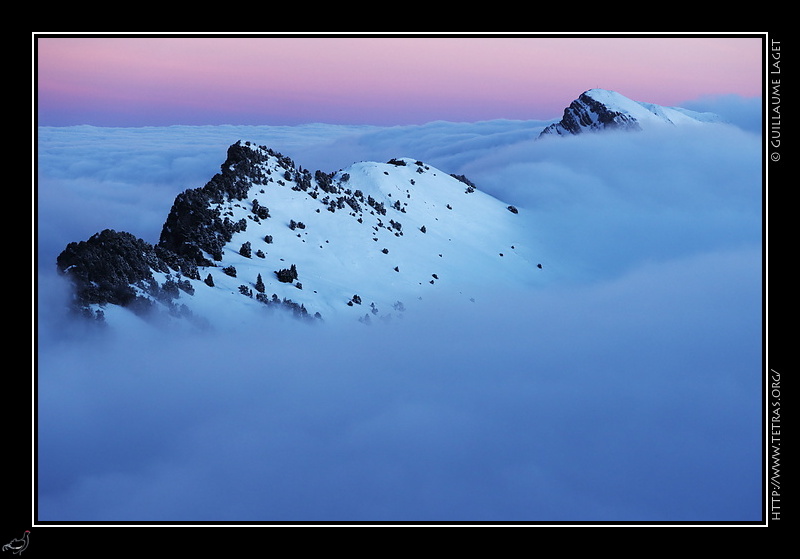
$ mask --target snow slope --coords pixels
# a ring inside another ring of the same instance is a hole
[[[365,321],[394,318],[424,303],[426,297],[443,295],[468,302],[482,292],[535,284],[542,272],[527,239],[522,217],[517,209],[440,170],[413,159],[396,159],[389,162],[358,162],[335,173],[320,177],[294,167],[292,161],[262,146],[241,142],[247,162],[228,166],[236,183],[248,185],[244,197],[225,195],[209,204],[209,208],[233,222],[246,224],[243,230],[235,232],[224,246],[219,260],[205,252],[208,265],[198,266],[199,277],[153,271],[153,276],[160,286],[173,279],[191,287],[177,291],[167,305],[174,315],[191,316],[214,324],[251,312],[263,312],[277,301],[286,302],[302,315],[327,320],[341,317]],[[283,283],[276,272],[296,267],[297,278]],[[138,294],[161,306],[165,302],[141,289]],[[102,308],[107,319],[120,309]],[[264,292],[258,291],[260,275]],[[249,243],[250,252],[241,249]]]

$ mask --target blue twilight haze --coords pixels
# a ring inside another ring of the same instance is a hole
[[[487,521],[756,521],[761,519],[762,219],[761,138],[750,126],[718,125],[659,133],[606,133],[536,141],[542,121],[492,121],[393,127],[314,125],[292,127],[232,126],[141,128],[38,128],[37,254],[38,276],[38,519],[44,521]],[[129,232],[155,244],[175,194],[202,185],[219,169],[228,146],[240,139],[268,145],[305,168],[333,171],[354,161],[413,156],[450,173],[465,174],[483,191],[526,210],[531,238],[541,249],[547,278],[538,289],[508,293],[500,278],[469,308],[443,298],[431,299],[427,311],[389,324],[310,327],[287,320],[244,321],[231,330],[187,334],[145,326],[99,333],[81,329],[61,312],[69,290],[55,272],[55,258],[68,242],[83,240],[105,227]]]

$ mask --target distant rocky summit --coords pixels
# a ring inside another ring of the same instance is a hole
[[[614,91],[599,89],[590,89],[583,93],[565,109],[561,120],[546,127],[541,133],[539,137],[576,135],[586,132],[606,130],[619,130],[640,131],[645,128],[668,125],[669,126],[695,125],[700,123],[721,122],[720,116],[711,113],[702,113],[677,107],[665,107],[653,104],[634,101]]]

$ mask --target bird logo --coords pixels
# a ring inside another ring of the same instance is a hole
[[[12,551],[13,554],[20,554],[28,547],[30,530],[25,530],[23,537],[19,539],[15,538],[10,542],[4,545],[2,549],[4,551]]]

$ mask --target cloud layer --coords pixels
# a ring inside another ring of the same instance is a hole
[[[534,141],[542,122],[495,121],[475,124],[435,123],[419,127],[321,129],[250,127],[135,129],[40,129],[39,199],[38,504],[39,520],[394,521],[758,520],[761,513],[760,390],[761,368],[761,175],[758,137],[731,126],[658,136],[614,135]],[[244,316],[238,328],[197,335],[140,328],[102,334],[66,329],[58,310],[66,289],[51,271],[54,257],[68,241],[81,240],[104,227],[128,230],[154,243],[175,193],[204,183],[216,170],[228,145],[241,138],[268,144],[305,167],[333,170],[355,160],[411,156],[471,178],[480,188],[526,211],[552,281],[536,291],[511,293],[494,284],[467,309],[445,299],[431,301],[427,312],[385,325],[309,328],[287,321]]]

